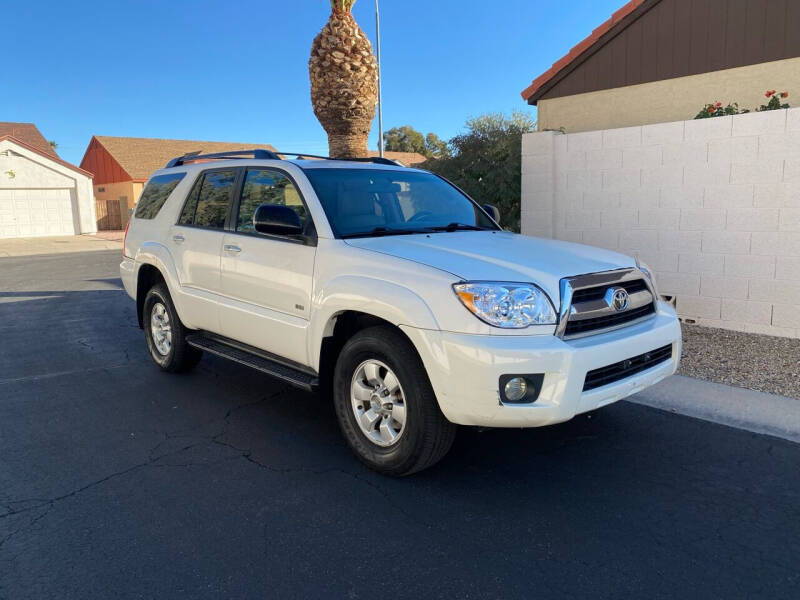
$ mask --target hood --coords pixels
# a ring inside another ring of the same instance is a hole
[[[622,254],[594,247],[551,239],[537,238],[506,232],[459,231],[430,234],[403,235],[367,238],[357,238],[346,240],[349,245],[402,258],[449,272],[462,280],[485,280],[535,283],[545,290],[555,302],[559,300],[559,280],[565,277],[636,266],[635,260]]]

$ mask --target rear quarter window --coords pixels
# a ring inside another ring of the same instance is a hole
[[[185,176],[186,172],[161,175],[151,178],[147,184],[136,206],[135,217],[143,219],[154,219],[170,195]]]

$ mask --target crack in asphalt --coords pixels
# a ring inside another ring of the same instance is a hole
[[[287,388],[283,388],[277,392],[262,398],[254,402],[248,402],[230,408],[220,420],[224,423],[222,430],[210,438],[193,444],[186,445],[174,451],[153,457],[153,453],[168,440],[187,436],[172,436],[168,433],[162,434],[166,437],[147,452],[148,460],[119,471],[110,474],[69,492],[49,499],[35,498],[16,500],[3,500],[3,506],[9,511],[0,516],[1,520],[17,515],[28,513],[47,506],[47,511],[0,539],[0,550],[8,540],[29,528],[49,513],[56,503],[75,496],[85,491],[115,478],[123,476],[143,468],[155,466],[162,467],[175,467],[214,464],[209,462],[199,463],[186,463],[179,465],[161,465],[155,464],[163,459],[180,454],[195,447],[214,442],[216,437],[222,435],[226,432],[229,418],[239,410],[277,397],[285,392]],[[14,509],[13,504],[22,504],[36,501],[36,504],[19,509]]]
[[[23,531],[28,529],[32,527],[36,523],[42,519],[52,510],[53,506],[52,503],[48,505],[38,505],[39,508],[46,506],[45,511],[31,520],[27,523],[19,528],[13,531],[0,540],[0,549],[8,541],[15,536]]]
[[[389,493],[377,484],[355,473],[339,468],[331,468],[317,469],[309,467],[276,467],[262,462],[253,457],[252,452],[214,438],[213,443],[229,448],[240,453],[239,457],[269,472],[279,474],[289,474],[300,473],[314,475],[341,474],[369,487],[380,495],[401,514],[411,519],[412,523],[419,522],[429,529],[435,528],[432,524],[422,522],[417,515],[412,514],[405,510],[403,506],[397,503]]]
[[[0,380],[0,385],[15,383],[36,381],[58,377],[91,372],[124,368],[129,368],[130,364],[114,364],[106,366],[94,367],[40,374],[21,377],[4,379]]]
[[[229,408],[223,417],[196,426],[192,428],[162,433],[164,438],[147,451],[147,460],[93,481],[71,491],[52,498],[29,498],[17,500],[5,499],[2,506],[8,511],[0,515],[0,520],[46,508],[43,512],[0,539],[0,549],[10,540],[29,529],[49,514],[56,504],[109,481],[146,468],[182,468],[194,466],[208,466],[231,460],[243,459],[259,468],[275,474],[286,474],[301,473],[315,475],[338,474],[351,478],[357,482],[367,486],[380,495],[406,517],[430,529],[434,525],[420,522],[419,517],[411,514],[395,501],[385,489],[360,475],[340,468],[278,467],[267,464],[254,457],[251,449],[241,448],[220,439],[228,432],[231,417],[239,411],[273,400],[288,392],[289,387],[284,387],[277,391],[254,401],[245,402]],[[214,461],[189,462],[174,464],[158,464],[163,460],[178,455],[194,448],[210,444],[217,445],[235,451],[237,455]],[[163,454],[154,455],[168,440],[201,437],[197,442],[184,445],[177,449]],[[190,432],[218,421],[223,424],[218,432],[210,436],[193,436]],[[34,503],[19,509],[13,505]]]
[[[417,523],[431,530],[435,525],[422,522],[417,515],[411,514],[395,501],[389,493],[380,486],[356,473],[338,468],[288,467],[278,467],[264,463],[255,457],[251,449],[241,448],[219,438],[227,434],[231,417],[239,411],[273,400],[287,393],[289,387],[284,387],[279,390],[256,400],[239,404],[228,409],[223,417],[186,429],[162,433],[164,438],[147,451],[147,460],[93,481],[71,491],[52,498],[31,498],[16,500],[5,499],[2,505],[7,512],[0,515],[0,520],[46,508],[43,512],[0,539],[0,550],[10,540],[32,527],[50,513],[56,504],[109,481],[146,468],[184,468],[194,466],[208,466],[231,460],[243,459],[263,470],[277,474],[289,474],[300,473],[314,475],[339,474],[350,478],[376,492],[413,523]],[[237,455],[214,461],[189,462],[174,464],[158,464],[163,460],[207,444],[217,445],[235,451]],[[197,442],[184,445],[177,449],[163,454],[154,455],[167,441],[181,438],[202,438]],[[220,430],[211,436],[194,436],[190,432],[218,421],[222,423]],[[13,506],[34,502],[34,504],[19,509]]]

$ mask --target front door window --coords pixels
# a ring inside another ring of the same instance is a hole
[[[258,206],[262,204],[274,204],[287,206],[291,208],[297,213],[305,226],[307,219],[306,209],[295,186],[287,176],[277,171],[262,169],[247,169],[242,191],[236,227],[236,232],[249,233],[254,233],[253,216]]]

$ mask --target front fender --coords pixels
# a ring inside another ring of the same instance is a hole
[[[397,326],[407,326],[424,329],[439,330],[439,325],[427,303],[418,295],[407,288],[387,281],[369,277],[348,275],[336,278],[324,285],[315,295],[312,307],[313,311],[308,339],[309,343],[309,355],[313,368],[320,369],[320,351],[323,338],[332,334],[336,316],[346,311],[357,311],[383,319]]]

